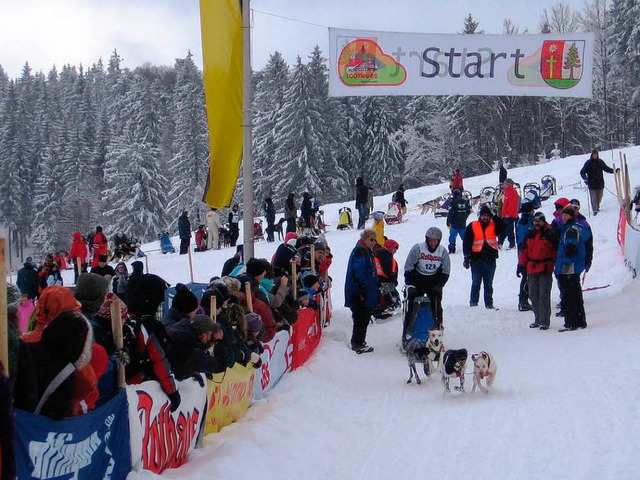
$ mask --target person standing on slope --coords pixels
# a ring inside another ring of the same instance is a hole
[[[209,250],[213,249],[220,250],[219,237],[219,232],[222,227],[222,222],[221,224],[220,218],[217,212],[217,208],[212,208],[206,215],[206,222],[208,231],[207,242],[207,249]]]
[[[178,227],[180,242],[180,254],[187,254],[189,249],[191,234],[191,226],[188,217],[188,211],[184,209],[178,220]]]
[[[493,213],[488,206],[484,205],[480,210],[478,220],[472,222],[466,227],[463,243],[464,262],[463,266],[467,269],[471,268],[472,282],[470,297],[470,307],[478,306],[481,283],[484,285],[484,301],[486,309],[494,309],[493,296],[493,280],[496,268],[496,261],[498,257],[498,245],[497,236],[504,231],[505,225],[501,218]]]
[[[603,160],[599,158],[599,153],[597,149],[592,150],[590,158],[585,163],[580,172],[580,176],[585,182],[589,190],[591,205],[594,216],[598,214],[603,196],[603,193],[605,185],[603,172],[614,173],[613,169],[607,165]]]
[[[366,340],[367,329],[370,322],[373,309],[379,305],[378,279],[373,254],[373,248],[376,243],[376,233],[370,229],[365,229],[362,233],[360,239],[352,251],[349,260],[346,274],[345,287],[345,306],[351,309],[353,321],[353,327],[351,341],[351,347],[357,354],[373,352],[373,348],[367,345]]]

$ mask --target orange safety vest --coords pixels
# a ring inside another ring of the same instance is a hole
[[[498,244],[495,231],[495,224],[492,219],[486,228],[484,230],[480,221],[477,220],[472,223],[472,227],[474,238],[472,246],[472,253],[480,253],[485,242],[492,248],[498,250]]]
[[[377,276],[385,278],[387,278],[387,276],[384,272],[380,261],[378,257],[374,257],[374,262],[376,270]],[[398,265],[396,260],[392,257],[392,273],[396,273],[398,269]]]

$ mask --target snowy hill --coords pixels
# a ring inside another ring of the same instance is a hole
[[[640,373],[640,331],[634,310],[638,305],[640,285],[624,266],[616,238],[618,211],[613,177],[609,175],[600,215],[588,218],[594,233],[594,262],[583,286],[612,285],[606,289],[584,292],[588,329],[558,334],[563,320],[552,316],[552,327],[549,331],[530,330],[533,312],[517,312],[516,250],[501,251],[494,283],[494,299],[499,311],[468,307],[471,273],[462,268],[462,254],[452,255],[452,275],[444,291],[445,345],[450,348],[467,348],[471,354],[485,349],[494,355],[499,367],[493,391],[488,395],[455,392],[445,396],[440,382],[434,379],[420,386],[404,384],[409,375],[406,360],[397,347],[402,329],[399,316],[370,326],[367,339],[376,352],[359,356],[347,348],[352,326],[350,311],[343,306],[343,284],[348,256],[360,232],[335,230],[339,204],[323,206],[331,231],[326,235],[333,252],[333,320],[313,358],[303,367],[285,377],[266,399],[254,404],[245,419],[205,439],[205,448],[194,452],[185,466],[164,472],[162,478],[219,479],[289,479],[301,476],[307,479],[475,478],[484,479],[626,479],[637,478],[640,462],[636,452],[640,418],[636,410],[640,400],[637,378]],[[550,173],[556,178],[560,196],[579,199],[587,215],[587,192],[573,187],[580,180],[578,173],[588,154],[509,171],[509,176],[522,185]],[[385,234],[401,243],[397,258],[401,268],[411,245],[423,239],[426,228],[437,225],[446,233],[445,220],[410,209],[403,224],[386,227]],[[172,283],[189,281],[188,257],[151,252],[148,259],[150,270]],[[234,248],[194,254],[194,280],[203,282],[218,274]],[[448,191],[447,184],[406,191],[410,208]],[[465,180],[465,188],[477,196],[482,187],[497,185],[496,172]],[[639,172],[640,148],[628,148],[626,152],[631,172]],[[278,244],[256,243],[255,256],[270,258]],[[618,163],[618,151],[600,154],[607,164]],[[391,195],[375,198],[376,209],[385,209]],[[551,219],[554,196],[540,208]],[[128,478],[153,478],[154,474],[142,472]],[[558,303],[557,289],[554,284],[552,303]]]

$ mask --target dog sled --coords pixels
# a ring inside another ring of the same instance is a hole
[[[338,230],[351,229],[353,228],[352,215],[351,209],[348,207],[341,207],[338,212],[339,216],[337,228]]]
[[[389,225],[401,223],[403,218],[402,207],[400,203],[396,202],[390,202],[388,205],[387,212],[384,216],[385,224]]]
[[[399,294],[394,284],[389,282],[384,282],[379,285],[380,306],[374,309],[372,313],[372,316],[377,319],[385,319],[394,315],[398,309],[403,305]]]
[[[486,205],[490,207],[491,209],[495,211],[497,200],[497,196],[499,191],[495,188],[490,186],[487,186],[482,189],[480,193],[478,203],[482,206]]]
[[[160,243],[160,249],[162,254],[171,253],[175,253],[175,249],[172,243],[168,232],[165,231],[159,234],[158,235]]]
[[[430,301],[428,295],[417,296],[413,297],[412,305],[409,304],[409,298],[411,296],[411,289],[416,289],[411,285],[406,285],[403,290],[404,294],[403,309],[403,320],[402,345],[404,351],[408,342],[413,339],[426,342],[429,334],[428,330],[436,328],[436,324],[434,319]]]
[[[541,186],[540,193],[540,197],[541,201],[547,200],[548,198],[557,194],[556,185],[556,180],[552,175],[547,175],[543,177],[542,176],[540,184]]]
[[[522,198],[521,203],[531,203],[534,209],[538,209],[541,205],[540,196],[541,189],[540,185],[536,182],[529,182],[524,185],[523,190],[523,194]]]
[[[451,193],[446,193],[441,197],[441,201],[435,209],[434,211],[434,215],[436,218],[441,217],[447,217],[451,204],[453,197]]]

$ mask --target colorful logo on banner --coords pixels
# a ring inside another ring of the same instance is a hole
[[[391,56],[385,53],[375,40],[368,39],[357,39],[348,43],[342,50],[338,58],[338,71],[341,81],[348,86],[362,86],[366,85],[379,86],[395,86],[403,84],[407,78],[407,72],[405,67]]]
[[[54,421],[42,416],[20,411],[16,412],[18,452],[17,458],[19,478],[48,479],[114,479],[125,478],[131,469],[131,458],[127,404],[126,395],[122,393],[97,410],[83,416],[59,421]]]
[[[562,89],[567,89],[576,85],[580,80],[582,76],[584,59],[585,41],[579,40],[571,40],[567,41],[555,40],[548,40],[543,42],[540,60],[540,73],[546,84],[555,88]]]
[[[185,412],[181,410],[176,412],[175,419],[170,410],[171,404],[164,398],[159,406],[154,404],[154,397],[145,391],[139,390],[137,407],[141,426],[143,432],[142,443],[142,468],[158,473],[167,468],[175,468],[185,463],[189,452],[193,445],[199,431],[199,425],[204,413],[197,408]]]

